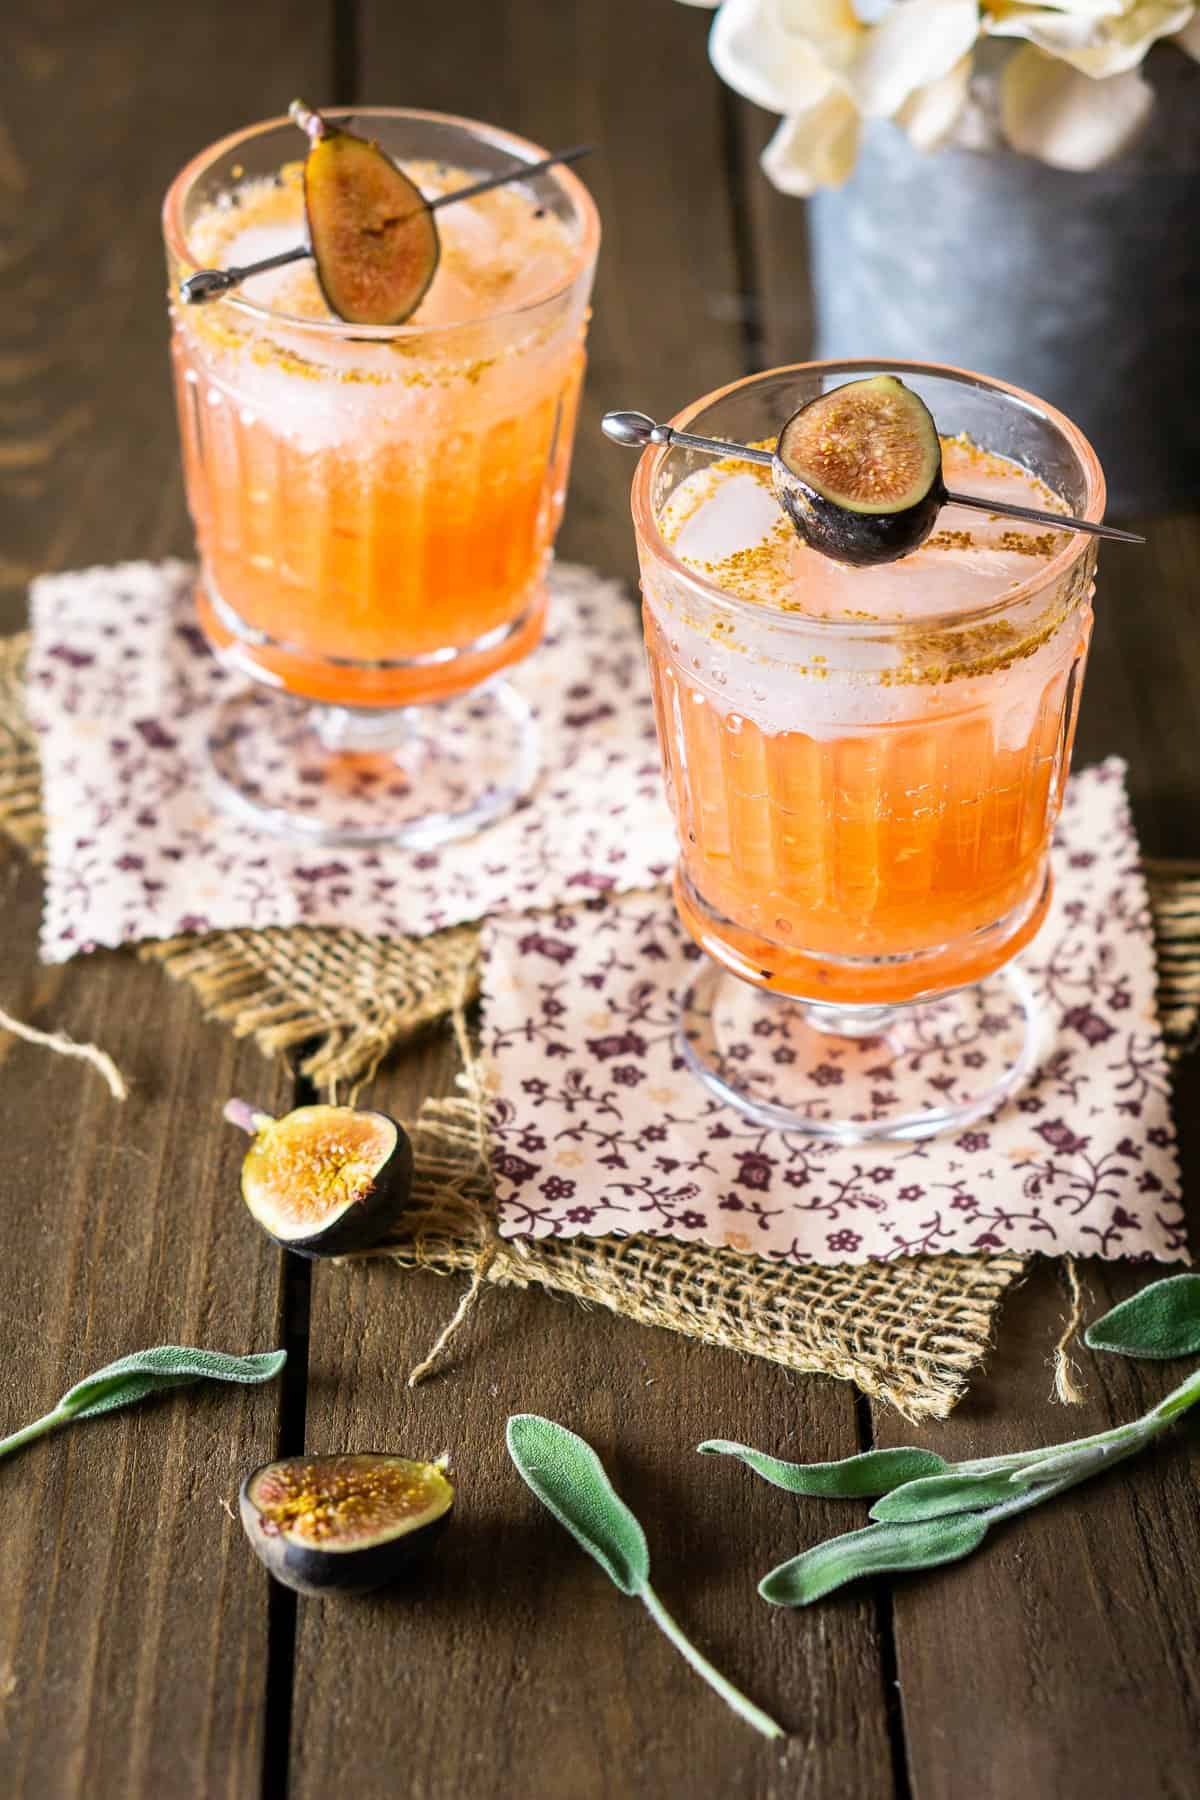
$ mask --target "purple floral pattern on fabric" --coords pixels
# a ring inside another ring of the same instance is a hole
[[[543,646],[509,677],[536,710],[543,734],[543,776],[530,803],[474,839],[429,851],[346,849],[321,853],[253,832],[210,807],[204,783],[205,743],[215,708],[246,682],[216,663],[193,619],[192,568],[172,562],[130,564],[41,578],[32,588],[33,643],[28,670],[28,703],[41,751],[49,836],[42,955],[55,962],[100,945],[240,926],[336,925],[375,935],[422,934],[497,910],[548,908],[569,897],[644,887],[664,879],[674,858],[671,825],[661,790],[651,704],[637,619],[620,586],[575,566],[557,565],[551,573],[550,628]],[[575,948],[528,920],[531,950],[552,966],[565,964]]]
[[[1071,779],[1055,844],[1055,899],[1043,931],[1021,960],[1057,1020],[1056,1040],[1033,1083],[997,1116],[939,1140],[907,1146],[850,1148],[759,1126],[709,1094],[681,1061],[676,1036],[677,995],[693,973],[699,953],[683,933],[666,891],[593,899],[540,918],[494,917],[485,928],[485,1045],[491,1094],[491,1126],[503,1235],[658,1235],[733,1247],[787,1262],[853,1262],[931,1252],[1034,1252],[1188,1261],[1165,1057],[1157,1016],[1150,914],[1119,763],[1114,760]],[[842,1071],[821,1062],[808,1072],[815,1093],[835,1088]]]

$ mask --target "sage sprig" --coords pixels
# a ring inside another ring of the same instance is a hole
[[[729,1440],[717,1439],[703,1441],[698,1447],[700,1454],[724,1454],[738,1457],[766,1481],[794,1494],[830,1498],[861,1498],[885,1494],[899,1484],[945,1471],[950,1466],[937,1454],[914,1448],[881,1449],[829,1463],[803,1464],[785,1461]]]
[[[852,1581],[876,1574],[935,1567],[962,1558],[979,1548],[994,1525],[1053,1498],[1098,1473],[1139,1453],[1200,1399],[1200,1375],[1198,1371],[1137,1420],[1069,1442],[1000,1456],[952,1463],[915,1447],[873,1451],[835,1463],[791,1464],[729,1440],[709,1440],[699,1446],[701,1453],[734,1455],[768,1482],[794,1493],[827,1497],[875,1497],[868,1526],[822,1543],[770,1571],[759,1584],[760,1594],[774,1605],[803,1606]],[[1200,1274],[1162,1279],[1111,1310],[1084,1333],[1088,1346],[1130,1356],[1162,1358],[1200,1353]]]
[[[783,1737],[782,1728],[741,1693],[704,1658],[665,1609],[649,1582],[649,1553],[644,1531],[632,1512],[615,1491],[595,1451],[581,1437],[552,1421],[534,1414],[516,1414],[507,1421],[507,1446],[515,1467],[539,1500],[601,1567],[622,1593],[639,1598],[656,1623],[691,1666],[741,1718],[767,1737]]]
[[[262,1383],[280,1372],[286,1360],[285,1350],[241,1356],[183,1346],[162,1345],[130,1354],[89,1375],[67,1391],[50,1412],[0,1441],[0,1457],[75,1420],[92,1417],[135,1403],[150,1395],[203,1379],[245,1384]]]

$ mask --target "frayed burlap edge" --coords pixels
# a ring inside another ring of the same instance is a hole
[[[263,1054],[273,1058],[303,1048],[300,1072],[322,1086],[366,1081],[387,1054],[451,1012],[456,996],[476,997],[479,975],[478,930],[460,925],[426,938],[382,940],[354,932],[321,927],[230,930],[141,944],[138,953],[192,987],[207,1015],[227,1025],[236,1037],[252,1037]],[[44,831],[37,749],[25,708],[23,681],[28,633],[0,640],[0,828],[37,862],[43,861]]]
[[[450,1012],[455,995],[478,993],[478,929],[468,924],[425,938],[383,940],[323,927],[228,931],[142,944],[138,952],[193,988],[206,1012],[230,1027],[236,1037],[249,1036],[271,1058],[305,1046],[301,1072],[320,1084],[366,1081],[386,1054]],[[1161,1015],[1168,1038],[1194,1037],[1200,1006],[1200,864],[1146,861],[1159,950]],[[23,679],[29,634],[0,639],[0,828],[37,861],[42,859],[44,826],[36,745],[25,710]]]
[[[948,1416],[987,1351],[1000,1298],[1025,1271],[1021,1257],[926,1256],[864,1265],[786,1266],[725,1249],[642,1236],[619,1239],[500,1239],[496,1234],[494,1203],[480,1144],[481,1109],[472,1097],[427,1101],[412,1129],[416,1170],[413,1201],[392,1239],[367,1254],[446,1275],[475,1271],[482,1254],[488,1263],[479,1286],[543,1287],[646,1324],[801,1370],[851,1380],[868,1396],[889,1403],[911,1421]]]
[[[712,1344],[848,1380],[913,1420],[948,1415],[986,1354],[1000,1300],[1026,1267],[1020,1257],[917,1256],[883,1264],[786,1267],[733,1251],[640,1236],[623,1239],[500,1239],[487,1167],[484,1111],[468,1040],[465,1009],[478,991],[478,932],[468,925],[429,938],[386,942],[326,928],[222,932],[143,945],[140,953],[191,985],[206,1010],[273,1057],[305,1044],[302,1071],[323,1084],[366,1080],[388,1051],[449,1013],[463,1054],[469,1098],[427,1102],[413,1128],[416,1163],[415,1200],[394,1240],[374,1251],[405,1267],[472,1276],[437,1343],[409,1377],[414,1382],[435,1368],[486,1286],[540,1286]],[[1195,1040],[1200,1004],[1200,866],[1149,862],[1147,868],[1159,950],[1160,1006],[1169,1049],[1177,1056]],[[0,828],[39,861],[44,837],[37,752],[25,714],[22,680],[28,637],[0,640]],[[1056,1357],[1068,1357],[1077,1303]]]

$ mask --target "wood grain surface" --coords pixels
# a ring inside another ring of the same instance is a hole
[[[1076,1410],[1051,1402],[1048,1360],[1065,1308],[1056,1270],[1044,1266],[1008,1304],[991,1368],[949,1424],[918,1431],[829,1380],[799,1377],[540,1294],[487,1293],[440,1373],[412,1392],[404,1381],[452,1311],[462,1285],[373,1265],[311,1268],[273,1252],[235,1198],[239,1143],[218,1116],[231,1090],[280,1110],[307,1091],[201,1017],[189,993],[125,954],[51,972],[36,965],[37,877],[7,852],[0,861],[0,1007],[104,1045],[134,1080],[132,1099],[118,1107],[93,1071],[0,1035],[5,1227],[0,1268],[0,1432],[37,1415],[86,1370],[134,1346],[170,1339],[244,1351],[288,1343],[288,1377],[267,1389],[199,1391],[77,1427],[0,1465],[6,1576],[0,1587],[0,1793],[33,1800],[385,1797],[807,1796],[814,1800],[1151,1800],[1195,1794],[1197,1507],[1187,1435],[1122,1474],[1016,1525],[970,1562],[911,1581],[880,1582],[794,1617],[762,1606],[753,1582],[773,1562],[858,1518],[858,1509],[792,1499],[694,1450],[707,1435],[737,1436],[797,1458],[840,1457],[872,1442],[921,1441],[960,1456],[1074,1435],[1140,1411],[1179,1377],[1176,1368],[1079,1356],[1088,1399]],[[175,168],[212,138],[291,100],[412,103],[485,116],[550,145],[589,138],[602,147],[585,171],[605,220],[588,375],[562,553],[632,577],[628,459],[596,431],[609,405],[667,413],[740,372],[805,356],[811,332],[801,208],[768,190],[755,161],[773,122],[721,91],[705,59],[708,13],[664,0],[493,0],[490,6],[356,0],[179,9],[48,0],[12,22],[0,89],[0,630],[20,623],[27,580],[39,570],[189,550],[167,379],[158,205]],[[1200,692],[1200,521],[1155,519],[1145,552],[1106,550],[1078,756],[1126,755],[1142,841],[1153,854],[1200,855],[1194,724]],[[299,1601],[267,1582],[227,1511],[244,1471],[271,1454],[307,1448],[451,1452],[460,1484],[459,1518],[411,1589],[343,1603]],[[531,1499],[502,1449],[505,1417],[540,1410],[586,1433],[645,1524],[661,1597],[715,1662],[794,1733],[781,1750],[739,1724]],[[452,1084],[457,1060],[446,1032],[381,1072],[370,1098],[402,1115]],[[1186,1168],[1200,1167],[1200,1063],[1179,1076]],[[1142,1271],[1086,1268],[1092,1312],[1140,1284]]]

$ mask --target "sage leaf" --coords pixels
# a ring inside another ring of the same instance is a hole
[[[765,1736],[776,1738],[784,1735],[781,1727],[737,1689],[704,1658],[667,1611],[649,1583],[649,1552],[641,1525],[616,1492],[594,1450],[582,1438],[554,1422],[534,1414],[515,1414],[507,1420],[507,1448],[516,1468],[538,1499],[605,1571],[622,1593],[639,1598],[658,1626],[688,1663],[740,1717]]]
[[[1197,1372],[1169,1394],[1138,1423],[1145,1425],[1156,1425],[1171,1421],[1200,1401],[1200,1372]]]
[[[916,1448],[900,1448],[871,1451],[835,1462],[803,1464],[781,1460],[736,1442],[718,1439],[704,1441],[697,1447],[700,1453],[736,1456],[766,1481],[787,1491],[806,1496],[834,1498],[861,1498],[887,1494],[892,1489],[921,1477],[942,1473],[950,1467],[940,1455]]]
[[[126,1356],[81,1381],[63,1395],[57,1408],[69,1410],[73,1418],[91,1417],[134,1402],[152,1393],[205,1378],[244,1385],[264,1382],[280,1372],[286,1361],[286,1350],[242,1356],[182,1346],[162,1345]]]
[[[1200,1274],[1184,1274],[1159,1280],[1119,1304],[1085,1330],[1084,1341],[1091,1348],[1139,1358],[1165,1359],[1200,1354]]]
[[[516,1414],[507,1421],[507,1448],[518,1472],[551,1513],[604,1570],[625,1595],[640,1595],[649,1578],[649,1553],[644,1533],[638,1521],[615,1491],[595,1451],[580,1436],[549,1420],[533,1414]]]
[[[855,1580],[881,1573],[929,1568],[963,1558],[982,1544],[990,1523],[985,1515],[969,1514],[909,1523],[875,1524],[820,1544],[770,1571],[759,1584],[758,1592],[769,1603],[780,1606],[804,1606]]]
[[[151,1394],[163,1392],[203,1379],[245,1384],[262,1383],[277,1374],[286,1362],[286,1350],[241,1356],[183,1346],[161,1345],[123,1357],[80,1381],[63,1395],[51,1412],[0,1441],[0,1456],[74,1420],[95,1417],[137,1402]]]
[[[1016,1475],[1009,1472],[990,1474],[964,1474],[952,1471],[946,1474],[916,1480],[894,1489],[877,1501],[870,1513],[871,1519],[882,1522],[926,1520],[975,1511],[1013,1497]],[[1034,1482],[1043,1478],[1032,1470],[1029,1476]]]

